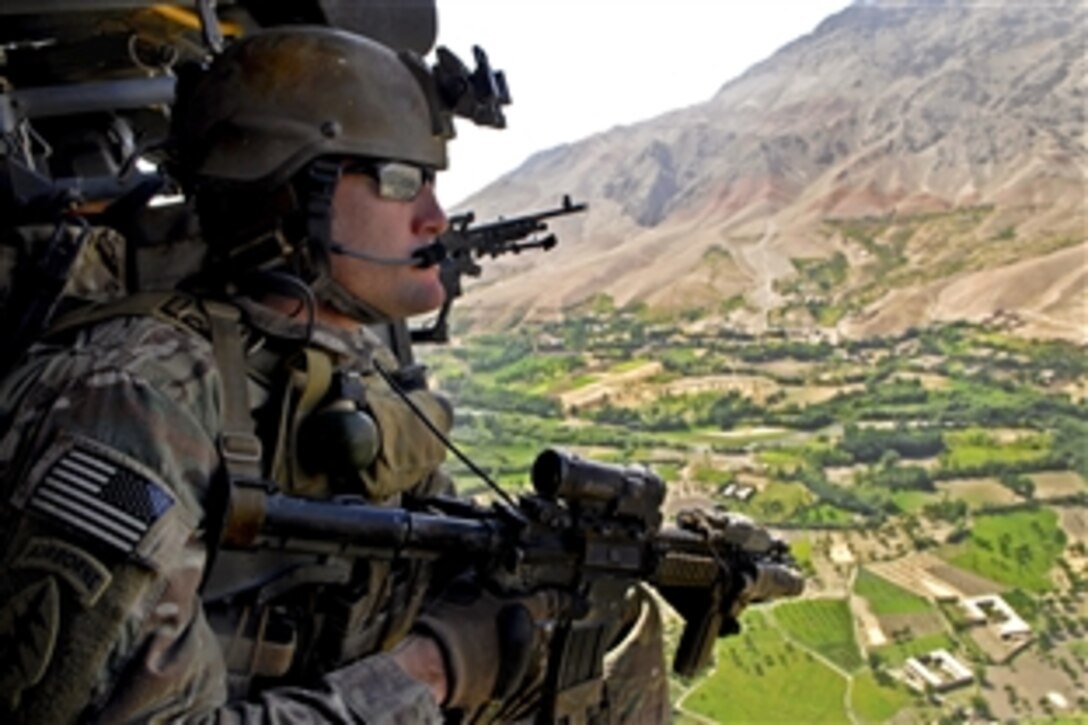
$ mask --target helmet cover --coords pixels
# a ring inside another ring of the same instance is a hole
[[[322,156],[354,156],[405,161],[437,169],[447,166],[446,140],[452,136],[450,121],[436,99],[433,83],[421,59],[408,51],[396,52],[365,37],[330,28],[294,26],[270,29],[237,41],[216,58],[185,100],[178,136],[189,173],[199,178],[274,186],[285,182],[310,161]]]

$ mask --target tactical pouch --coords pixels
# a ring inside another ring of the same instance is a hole
[[[306,347],[298,356],[287,362],[288,378],[282,400],[276,446],[272,467],[272,475],[277,484],[292,492],[308,496],[327,496],[329,492],[328,481],[324,475],[306,472],[301,466],[298,448],[299,431],[306,417],[312,413],[327,393],[332,380],[332,363],[327,353]]]
[[[242,676],[248,679],[254,677],[281,677],[287,674],[294,660],[298,642],[295,627],[288,621],[266,607],[256,612],[248,609],[243,610],[234,632],[230,635],[219,634],[219,640],[229,674],[235,676]]]
[[[273,461],[273,478],[288,491],[305,496],[324,497],[334,494],[363,495],[374,501],[386,500],[410,489],[440,466],[445,457],[445,447],[412,410],[381,378],[375,375],[362,376],[347,401],[358,407],[360,415],[370,416],[376,424],[379,439],[376,457],[366,466],[349,474],[353,485],[344,485],[342,471],[320,470],[302,465],[302,461],[319,459],[323,456],[307,455],[299,446],[315,444],[311,436],[303,435],[308,420],[329,409],[332,396],[345,393],[336,390],[335,381],[337,374],[328,353],[308,347],[288,364],[289,376],[283,396],[276,452]],[[423,388],[405,393],[438,429],[447,433],[452,424],[452,415],[441,399]],[[327,462],[344,458],[338,451],[322,454]],[[335,444],[337,436],[329,436],[320,443]]]
[[[400,397],[385,385],[383,381],[377,381],[366,390],[366,403],[377,422],[381,432],[382,446],[376,461],[363,475],[368,493],[376,499],[384,499],[408,490],[441,465],[445,458],[445,446],[427,427]],[[448,408],[438,397],[426,390],[422,389],[405,393],[439,430],[447,434],[452,425],[452,416]]]

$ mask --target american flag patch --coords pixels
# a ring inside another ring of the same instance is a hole
[[[29,498],[28,507],[77,529],[125,553],[131,553],[150,528],[175,502],[170,495],[146,476],[102,454],[76,445],[63,453],[46,471]]]

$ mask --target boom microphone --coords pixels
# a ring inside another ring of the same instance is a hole
[[[329,244],[329,250],[334,253],[343,255],[386,266],[410,266],[425,269],[439,264],[446,258],[447,252],[445,246],[437,240],[429,244],[413,251],[408,257],[386,257],[372,254],[358,250],[350,249],[339,243],[333,242]]]

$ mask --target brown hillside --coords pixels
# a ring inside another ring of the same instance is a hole
[[[563,242],[558,250],[499,267],[473,288],[458,314],[489,325],[509,323],[528,315],[553,315],[596,294],[608,294],[620,305],[640,302],[666,309],[700,308],[717,315],[729,299],[742,294],[745,304],[725,306],[734,323],[758,330],[772,325],[837,327],[844,334],[869,335],[935,320],[1019,312],[1025,333],[1079,337],[1085,326],[1086,169],[1085,121],[1088,68],[1085,50],[1088,10],[1080,1],[1039,4],[949,2],[881,2],[853,5],[727,84],[708,102],[539,153],[465,203],[482,219],[554,205],[563,192],[590,203],[590,213],[553,224]]]

